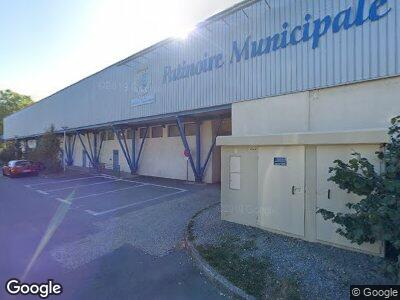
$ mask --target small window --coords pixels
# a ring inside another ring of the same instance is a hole
[[[176,137],[180,136],[180,134],[179,129],[177,125],[169,125],[168,128],[168,137]]]
[[[126,138],[128,139],[132,139],[133,137],[133,133],[134,129],[132,128],[128,128],[126,131]]]
[[[163,126],[156,126],[151,128],[152,130],[152,138],[162,138],[163,136]]]
[[[184,127],[185,135],[188,136],[195,136],[196,134],[196,124],[194,123],[186,123],[185,125],[184,123]]]
[[[114,132],[110,130],[111,131],[107,131],[107,140],[114,140]]]
[[[146,128],[140,128],[139,131],[140,137],[142,140],[145,136],[146,130]],[[147,135],[146,137],[149,138],[150,136],[150,130],[147,131]]]
[[[219,136],[228,136],[232,135],[232,130],[231,119],[224,119],[221,124],[219,132]]]
[[[100,135],[101,136],[101,140],[103,140],[103,141],[107,139],[106,132],[107,131],[102,131]]]

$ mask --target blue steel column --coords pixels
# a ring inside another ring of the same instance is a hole
[[[129,153],[129,149],[127,149],[125,136],[124,135],[121,130],[122,129],[117,128],[114,126],[112,127],[115,134],[119,143],[121,149],[127,162],[131,172],[132,175],[134,171],[132,161]],[[124,144],[123,141],[121,139],[122,137],[124,140]]]
[[[188,144],[187,139],[185,134],[183,125],[179,116],[177,116],[176,119],[177,125],[180,133],[181,139],[185,149],[188,153],[189,154],[188,156],[191,167],[195,177],[196,182],[197,182],[201,181],[195,165],[193,159],[190,149],[189,145]]]
[[[88,155],[90,155],[92,159],[91,158],[92,167],[96,168],[96,163],[95,158],[93,152],[90,136],[90,132],[86,132],[86,137],[87,139],[90,152],[90,154]]]
[[[213,139],[213,143],[212,144],[207,155],[207,157],[203,166],[201,170],[202,174],[202,178],[203,177],[207,167],[209,161],[212,153],[215,148],[216,142],[216,140],[219,135],[220,130],[222,123],[222,119],[220,119],[219,122],[216,133]]]
[[[143,149],[144,144],[147,137],[148,132],[149,128],[149,126],[147,126],[145,132],[145,134],[142,140],[141,145],[139,150],[138,155],[136,159],[135,165],[136,171],[134,172],[137,172],[139,167],[139,162]]]
[[[76,134],[73,135],[73,141],[71,146],[71,142],[70,144],[69,149],[70,147],[69,153],[70,151],[70,157],[69,166],[72,166],[74,162],[73,158],[74,154],[74,151],[76,139]],[[70,135],[69,140],[70,143],[71,141],[71,137]]]
[[[202,170],[201,163],[201,122],[197,120],[196,121],[196,163],[196,167],[198,175],[198,180],[195,180],[201,182],[203,178],[201,168]]]
[[[132,153],[131,157],[135,173],[136,173],[137,169],[136,158],[136,128],[132,127],[131,126],[132,138],[131,145],[132,149]]]
[[[65,163],[68,165],[66,166],[70,166],[69,162],[70,160],[70,136],[68,135],[66,135],[64,143],[64,149]]]
[[[100,137],[100,143],[98,151],[97,156],[98,163],[100,163],[100,156],[104,140],[104,137],[102,133],[101,135],[101,131],[99,135]]]
[[[82,146],[87,154],[88,157],[91,164],[94,165],[92,158],[90,154],[87,150],[87,148],[84,143],[81,137],[81,133],[79,132],[77,132],[78,137],[82,145]]]
[[[93,132],[94,142],[94,152],[93,150],[94,154],[94,160],[96,164],[96,166],[98,166],[99,160],[98,162],[97,149],[97,140],[98,132],[96,131]]]

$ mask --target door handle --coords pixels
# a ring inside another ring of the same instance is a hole
[[[328,199],[331,199],[331,191],[332,190],[328,189]]]
[[[292,195],[295,195],[295,186],[292,186]]]

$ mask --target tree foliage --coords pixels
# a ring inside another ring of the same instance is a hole
[[[10,141],[5,143],[4,147],[1,149],[0,154],[0,161],[3,165],[4,164],[12,160],[17,160],[22,158],[22,154],[21,147],[20,143],[17,141]]]
[[[0,134],[2,134],[3,130],[3,119],[7,116],[23,108],[32,104],[33,102],[30,96],[22,95],[7,89],[8,90],[1,90],[0,93]]]
[[[400,262],[400,169],[400,116],[392,119],[391,126],[389,130],[390,142],[386,144],[383,151],[377,153],[378,158],[382,161],[385,168],[383,173],[377,173],[372,164],[358,153],[354,153],[352,159],[347,163],[337,159],[334,163],[336,165],[328,170],[332,175],[328,180],[335,183],[342,189],[361,196],[362,200],[357,203],[348,203],[349,212],[345,213],[336,213],[323,209],[317,210],[325,219],[341,225],[337,231],[341,235],[345,237],[354,243],[360,244],[365,243],[373,243],[377,241],[383,241],[395,250],[395,256],[387,259],[384,268],[384,272],[388,275],[399,280]]]
[[[61,149],[60,144],[60,139],[54,131],[54,126],[50,126],[52,127],[43,135],[38,139],[37,145],[35,149],[31,149],[28,153],[28,159],[33,161],[42,162],[48,172],[57,172],[61,170],[61,164],[60,153]]]

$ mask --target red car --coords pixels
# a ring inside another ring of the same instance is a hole
[[[16,161],[11,161],[5,166],[3,166],[2,170],[3,176],[7,176],[14,177],[21,175],[23,175],[28,174],[37,176],[42,169],[43,169],[41,163],[36,163],[31,161],[25,160],[14,160]]]

